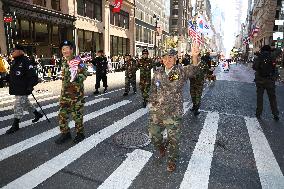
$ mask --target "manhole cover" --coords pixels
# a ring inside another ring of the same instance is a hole
[[[149,138],[145,133],[139,132],[135,131],[137,132],[125,132],[121,133],[116,136],[115,135],[114,141],[117,145],[122,147],[129,148],[139,148],[144,147],[150,144],[151,140]]]

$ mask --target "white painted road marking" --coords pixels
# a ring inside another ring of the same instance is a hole
[[[12,99],[13,97],[13,99],[1,101],[0,104],[1,105],[13,102],[15,101],[14,96],[11,96]],[[54,93],[49,92],[48,93],[44,93],[35,95],[36,99],[37,98],[45,96],[51,95]],[[29,96],[30,101],[32,99],[34,98],[31,96]]]
[[[152,155],[152,153],[144,150],[139,149],[135,149],[132,153],[126,155],[128,156],[126,160],[103,182],[104,183],[97,188],[99,189],[125,189],[129,188],[129,187],[133,181],[141,171]]]
[[[84,106],[89,106],[94,104],[108,99],[109,98],[98,98],[100,99],[96,99],[91,101],[86,102]],[[32,119],[22,122],[20,122],[20,128],[23,128],[34,124],[36,123],[32,123]],[[58,111],[55,112],[47,114],[47,116],[49,119],[54,117],[58,116]],[[6,134],[4,133],[12,126],[8,126],[8,127],[1,128],[0,131],[0,135]],[[47,119],[46,118],[44,115],[44,117],[40,119],[37,123],[41,122]]]
[[[84,140],[78,144],[72,147],[55,157],[36,168],[27,173],[3,187],[3,189],[13,189],[20,188],[31,189],[37,186],[61,170],[65,167],[73,162],[89,151],[94,148],[103,141],[140,118],[147,113],[147,109],[143,108],[145,109],[140,109],[109,126],[94,134]]]
[[[60,132],[58,128],[54,128],[32,137],[20,142],[8,147],[1,150],[0,151],[0,161],[1,161],[14,155],[32,147],[49,139],[59,134],[60,134]],[[97,118],[97,117],[116,109],[120,107],[130,103],[132,101],[125,100],[123,101],[122,101],[112,105],[99,110],[86,115],[85,115],[83,119],[84,123],[90,120]],[[76,122],[72,121],[68,123],[70,128],[74,128],[75,127],[75,123]],[[98,98],[97,101],[99,100]]]
[[[179,189],[207,189],[208,187],[210,172],[211,164],[213,156],[215,142],[218,128],[219,114],[215,112],[212,112],[207,114],[205,121],[204,126],[199,136],[199,139],[196,145],[190,160],[188,166],[181,184]]]
[[[59,98],[58,94],[57,96],[53,96],[42,99],[38,99],[37,98],[38,102],[42,102],[50,100],[57,99]],[[11,106],[5,106],[7,107],[0,108],[0,112],[3,111],[10,110],[14,108],[14,105],[9,105]],[[32,100],[31,103],[35,103],[35,100]]]
[[[253,150],[255,160],[259,175],[262,187],[262,189],[283,189],[284,187],[284,177],[278,164],[276,159],[262,130],[256,118],[253,118],[245,117],[245,120]]]

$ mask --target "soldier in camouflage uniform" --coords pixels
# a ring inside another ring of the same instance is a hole
[[[149,58],[148,57],[149,54],[147,49],[144,49],[142,52],[142,58],[139,60],[138,65],[138,66],[140,70],[140,82],[139,84],[143,99],[143,107],[146,107],[148,102],[149,95],[151,84],[151,70],[153,67],[153,61]]]
[[[178,158],[179,147],[180,129],[180,124],[182,119],[183,109],[183,98],[182,93],[184,85],[189,78],[194,76],[196,72],[196,67],[198,64],[198,60],[195,56],[200,52],[198,46],[196,45],[192,47],[193,51],[192,53],[195,58],[193,58],[193,65],[183,67],[180,65],[175,65],[176,59],[176,51],[172,50],[163,58],[163,62],[165,66],[158,69],[154,72],[154,76],[152,80],[151,91],[149,101],[150,114],[149,133],[151,140],[155,147],[159,152],[161,157],[165,156],[167,145],[163,141],[162,133],[164,129],[167,129],[168,135],[168,147],[169,153],[167,170],[170,172],[174,171],[176,167],[176,162]]]
[[[71,139],[70,129],[68,126],[68,122],[67,120],[70,113],[75,123],[75,128],[77,134],[73,141],[74,143],[78,143],[85,139],[84,135],[83,120],[84,96],[84,83],[83,83],[87,76],[87,71],[86,66],[80,58],[78,57],[75,58],[73,55],[73,44],[69,41],[64,41],[62,45],[62,52],[63,56],[62,67],[62,87],[60,100],[59,111],[59,125],[61,133],[60,137],[54,142],[57,144],[61,144]]]
[[[125,57],[125,62],[122,67],[121,70],[125,70],[125,94],[124,92],[123,96],[127,96],[130,90],[130,84],[132,85],[133,91],[135,95],[137,91],[136,86],[136,78],[137,64],[135,60],[133,59],[131,59],[131,55],[130,54],[126,54]]]
[[[191,110],[194,114],[196,116],[200,114],[199,109],[201,104],[201,100],[203,89],[204,84],[205,80],[206,77],[209,72],[209,67],[207,63],[208,62],[203,61],[201,57],[201,62],[198,67],[198,71],[195,77],[190,79],[190,93],[193,105],[193,106],[191,109]]]

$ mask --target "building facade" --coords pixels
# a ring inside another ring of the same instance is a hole
[[[18,43],[23,45],[29,55],[34,54],[42,55],[46,57],[50,57],[54,54],[58,54],[58,51],[60,43],[63,39],[73,40],[74,26],[75,17],[68,14],[68,5],[62,1],[56,0],[15,0],[11,1],[7,0],[2,0],[3,7],[1,16],[5,17],[5,22],[1,24],[0,36],[6,46],[7,47],[0,47],[3,54],[9,53],[13,47],[13,45]]]
[[[135,3],[135,55],[137,56],[142,54],[142,49],[148,49],[151,56],[160,55],[162,50],[162,44],[165,39],[169,34],[169,19],[166,15],[165,0],[136,0]]]

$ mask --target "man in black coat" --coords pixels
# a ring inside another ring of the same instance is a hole
[[[253,69],[256,71],[255,76],[255,81],[257,89],[257,100],[256,117],[260,120],[263,109],[263,95],[265,90],[266,90],[269,98],[271,110],[274,117],[274,120],[278,121],[279,119],[279,113],[277,105],[276,97],[275,92],[276,87],[275,82],[277,79],[277,72],[275,60],[272,56],[271,53],[271,47],[268,45],[266,45],[261,48],[261,51],[257,58],[254,61],[253,65]]]
[[[107,77],[108,63],[107,59],[104,55],[104,54],[103,50],[99,50],[97,53],[97,57],[92,61],[92,63],[96,68],[96,83],[95,87],[96,91],[94,93],[95,95],[99,94],[100,82],[102,79],[104,89],[104,93],[108,92],[107,91],[107,86],[108,88],[107,81]]]
[[[14,59],[11,65],[10,70],[9,93],[11,95],[15,95],[14,116],[14,121],[12,127],[6,131],[6,134],[10,134],[16,132],[19,128],[19,124],[20,120],[23,116],[24,111],[27,110],[35,115],[35,118],[31,122],[36,122],[44,116],[37,111],[34,107],[30,102],[28,98],[28,95],[32,94],[33,88],[38,82],[38,78],[34,67],[28,57],[24,56],[24,48],[20,45],[16,45],[12,53]]]

